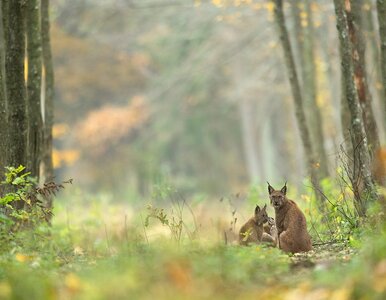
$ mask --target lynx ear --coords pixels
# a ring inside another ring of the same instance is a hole
[[[269,196],[274,190],[274,188],[268,183],[270,182],[267,182],[268,186],[268,188]]]
[[[285,195],[286,195],[287,189],[287,185],[286,187],[287,182],[285,182],[285,184],[283,188],[282,187],[281,192]]]
[[[260,213],[260,207],[257,205],[256,204],[255,213],[256,215],[259,211]]]
[[[264,210],[265,212],[267,205],[265,204],[262,210]]]

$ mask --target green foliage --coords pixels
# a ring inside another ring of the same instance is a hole
[[[5,174],[5,180],[0,183],[4,186],[9,185],[16,187],[17,191],[13,193],[11,192],[6,194],[4,197],[0,198],[0,205],[9,206],[9,203],[16,201],[26,201],[26,196],[29,190],[32,185],[32,181],[28,177],[31,173],[27,172],[23,174],[21,173],[25,171],[25,167],[20,165],[18,168],[10,167],[6,167],[7,172]],[[13,207],[8,207],[11,208]]]
[[[30,172],[25,172],[25,167],[21,165],[18,167],[6,167],[5,178],[0,184],[2,188],[5,192],[4,196],[0,198],[0,230],[1,238],[7,239],[7,235],[9,231],[15,231],[21,227],[34,226],[44,221],[48,222],[52,215],[51,209],[45,206],[44,201],[49,197],[55,196],[58,191],[64,188],[64,184],[57,184],[53,182],[45,183],[43,187],[37,187],[35,179],[29,176]],[[69,183],[70,181],[63,183]]]
[[[354,204],[354,198],[350,186],[344,181],[337,179],[325,178],[321,183],[322,189],[324,193],[323,200],[325,203],[325,212],[321,213],[317,210],[318,205],[316,197],[311,197],[309,201],[309,207],[306,211],[308,222],[311,226],[309,229],[315,241],[321,242],[332,241],[349,241],[355,244],[361,221],[356,212]]]
[[[22,209],[27,206],[31,209],[33,204],[31,201],[31,197],[30,197],[34,181],[29,177],[30,173],[25,171],[25,167],[20,165],[19,167],[6,167],[5,180],[2,181],[1,184],[5,191],[9,190],[4,196],[0,198],[0,206],[2,210],[1,215],[1,223],[9,225],[14,225],[18,222],[27,222],[30,218],[30,214],[26,210]]]

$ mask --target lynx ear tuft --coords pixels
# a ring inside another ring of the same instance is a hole
[[[257,204],[255,210],[255,214],[259,212],[260,212],[260,208]]]
[[[270,182],[267,182],[268,186],[268,191],[270,195],[274,190],[274,188],[268,183]]]
[[[282,187],[281,192],[285,195],[286,195],[287,189],[287,185],[286,187],[287,182],[285,182],[285,184],[283,188]]]

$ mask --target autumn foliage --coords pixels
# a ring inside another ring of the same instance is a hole
[[[83,121],[79,124],[76,136],[79,145],[86,151],[88,155],[97,156],[104,154],[125,139],[129,139],[134,134],[136,129],[138,129],[146,123],[150,116],[150,111],[143,97],[138,96],[133,98],[129,104],[123,107],[113,106],[105,106],[98,110],[90,112]]]

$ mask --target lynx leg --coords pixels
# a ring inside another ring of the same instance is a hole
[[[262,236],[261,242],[262,240],[262,242],[266,242],[272,244],[274,246],[276,246],[276,239],[269,234],[264,232]]]
[[[276,246],[280,248],[278,238],[278,234],[277,229],[275,225],[273,225],[270,230],[270,234],[274,239],[275,243],[275,247]]]
[[[291,240],[290,236],[287,231],[284,231],[280,234],[279,239],[279,245],[280,249],[281,249],[286,252],[294,252],[294,247],[292,239]]]

